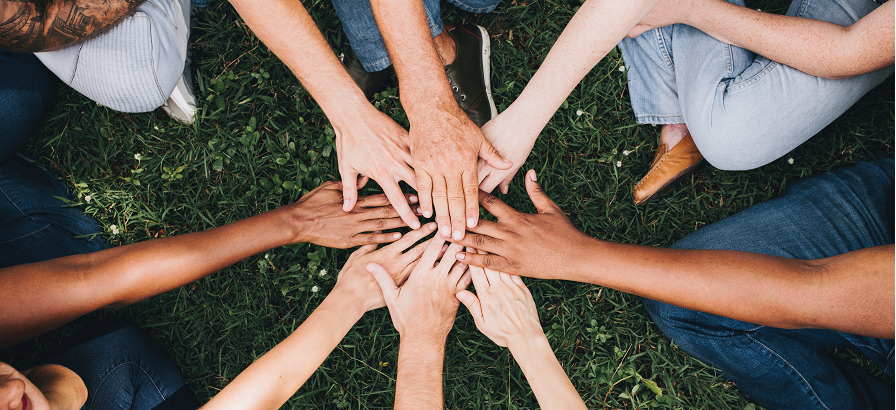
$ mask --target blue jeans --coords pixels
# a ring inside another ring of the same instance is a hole
[[[88,390],[88,398],[82,409],[88,410],[141,409],[196,410],[200,405],[193,392],[186,386],[179,370],[160,345],[153,340],[144,330],[135,325],[115,321],[111,323],[97,323],[74,336],[67,350],[48,359],[47,364],[56,364],[69,368],[81,377]]]
[[[830,348],[858,348],[892,378],[894,374],[894,341],[819,329],[789,330],[756,325],[644,299],[645,308],[661,330],[685,351],[700,360],[719,369],[744,393],[767,409],[893,409],[895,391],[853,364],[827,356],[823,350]],[[720,249],[745,251],[801,259],[825,258],[864,248],[893,243],[894,162],[891,157],[868,163],[863,163],[796,181],[789,185],[786,195],[751,207],[744,211],[692,233],[671,247],[680,249]]]
[[[340,19],[351,46],[366,71],[375,72],[388,68],[392,63],[372,11],[370,0],[331,0]],[[452,4],[466,11],[476,13],[488,13],[495,9],[501,0],[447,0]],[[440,18],[440,7],[439,0],[422,0],[424,5],[426,17],[433,38],[441,33],[443,24]]]
[[[93,252],[108,248],[110,244],[99,234],[102,230],[94,219],[83,214],[80,209],[68,206],[60,198],[71,197],[66,186],[53,175],[37,163],[22,154],[18,154],[0,167],[0,268],[9,266],[46,260],[76,254]]]
[[[57,81],[53,76],[33,54],[9,52],[0,50],[0,167],[12,158],[39,129],[53,105]]]
[[[833,80],[816,77],[770,60],[744,49],[720,42],[690,26],[677,24],[646,32],[634,39],[624,39],[620,44],[628,73],[631,102],[639,123],[662,124],[686,123],[700,152],[715,167],[728,170],[748,170],[764,165],[784,155],[819,132],[855,103],[858,99],[893,73],[893,67],[848,79]],[[794,0],[786,14],[826,21],[848,26],[875,9],[879,5],[872,0]],[[731,0],[736,4],[743,5],[743,0]]]

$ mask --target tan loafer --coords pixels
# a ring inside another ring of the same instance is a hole
[[[667,153],[665,144],[660,144],[656,152],[655,158],[648,172],[633,189],[634,201],[636,205],[641,205],[671,190],[675,181],[692,173],[704,160],[702,155],[697,148],[689,133]]]

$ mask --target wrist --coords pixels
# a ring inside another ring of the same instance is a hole
[[[524,373],[531,368],[533,363],[537,360],[541,358],[546,354],[553,356],[553,351],[548,340],[542,331],[537,334],[531,334],[526,337],[519,337],[508,341],[508,349],[519,364]]]

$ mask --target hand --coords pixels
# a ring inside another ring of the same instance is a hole
[[[477,201],[478,179],[476,170],[477,159],[481,157],[487,163],[496,169],[506,169],[514,164],[502,159],[500,155],[485,138],[479,128],[454,104],[452,112],[436,112],[417,123],[412,123],[410,131],[411,151],[416,174],[416,182],[423,216],[428,218],[433,215],[434,210],[442,238],[458,240],[464,236],[465,226],[469,228],[477,225],[479,212]]]
[[[391,242],[401,237],[399,233],[375,233],[380,231],[397,228],[404,225],[396,210],[389,203],[389,199],[383,194],[358,198],[356,207],[350,212],[343,211],[342,183],[328,181],[302,197],[295,203],[284,208],[297,230],[293,243],[308,242],[323,246],[343,249],[361,245]],[[407,198],[410,203],[416,203],[416,196],[407,194]]]
[[[687,14],[692,8],[688,0],[659,0],[656,6],[625,36],[629,38],[634,38],[649,30],[679,23],[686,23],[687,19]]]
[[[419,229],[409,232],[396,242],[376,250],[377,245],[366,245],[353,252],[338,275],[334,292],[345,290],[351,294],[353,299],[362,304],[364,312],[385,306],[382,292],[374,277],[367,272],[366,267],[369,263],[375,263],[384,267],[398,286],[402,285],[415,267],[426,247],[426,243],[420,244],[408,250],[411,246],[436,230],[436,223],[430,223]]]
[[[531,294],[519,276],[507,274],[489,269],[470,266],[470,275],[479,297],[466,290],[459,291],[456,296],[468,309],[472,315],[477,328],[491,340],[500,346],[507,347],[516,340],[531,340],[538,337],[545,337],[537,314],[537,310]]]
[[[564,267],[572,267],[586,251],[586,244],[594,240],[576,229],[560,208],[548,198],[537,183],[535,172],[531,169],[527,174],[525,183],[528,193],[538,212],[537,214],[525,214],[517,211],[490,194],[480,190],[479,202],[485,209],[498,218],[498,222],[483,221],[458,243],[490,253],[482,254],[468,252],[455,254],[458,260],[473,266],[484,267],[521,276],[544,278],[555,278]]]
[[[87,398],[87,390],[81,378],[69,369],[58,365],[42,365],[20,373],[10,365],[0,362],[0,409],[18,410],[22,409],[35,410],[73,410],[81,408]]]
[[[469,275],[465,275],[467,268],[466,264],[458,263],[450,256],[461,249],[460,245],[449,245],[437,266],[436,262],[442,252],[444,241],[437,236],[429,241],[419,261],[403,285],[398,286],[388,271],[382,266],[376,263],[369,263],[366,267],[376,280],[381,288],[385,303],[388,307],[395,327],[403,338],[417,338],[444,342],[453,324],[459,304],[455,294],[469,285],[470,280]]]
[[[343,184],[344,211],[349,212],[354,208],[357,200],[357,189],[366,183],[367,178],[371,178],[379,184],[392,205],[406,224],[413,229],[420,228],[420,223],[407,201],[398,183],[403,180],[416,189],[414,170],[411,167],[411,158],[407,131],[387,116],[367,104],[368,108],[350,124],[344,126],[334,123],[339,169]]]
[[[503,194],[507,194],[511,180],[526,160],[533,147],[538,135],[538,130],[533,133],[532,127],[525,126],[506,111],[484,125],[482,131],[485,137],[504,158],[512,162],[512,166],[506,169],[498,169],[491,166],[483,160],[479,160],[478,167],[479,189],[491,193],[497,186]]]

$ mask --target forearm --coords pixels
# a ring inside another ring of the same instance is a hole
[[[563,31],[538,70],[519,97],[502,115],[512,113],[514,120],[524,122],[533,132],[527,134],[536,135],[540,132],[570,93],[584,77],[652,8],[659,0],[638,0],[623,2],[604,0],[589,0],[582,5]]]
[[[369,104],[361,91],[351,78],[339,61],[310,15],[300,1],[284,0],[276,0],[265,2],[250,0],[230,0],[230,2],[259,39],[286,64],[321,107],[331,122],[338,124],[346,123],[357,117],[353,112],[364,109],[375,109]]]
[[[574,266],[559,278],[601,285],[685,308],[714,314],[743,321],[781,328],[823,328],[878,337],[893,337],[893,245],[865,249],[826,259],[807,261],[746,252],[717,250],[681,250],[622,244],[593,240]]]
[[[352,297],[335,289],[292,335],[280,343],[241,373],[206,405],[202,409],[278,409],[300,388],[322,363],[364,313]]]
[[[279,246],[302,240],[297,231],[283,228],[293,225],[286,206],[257,216],[207,231],[147,241],[83,255],[77,255],[31,264],[16,266],[0,270],[0,347],[5,347],[40,334],[97,309],[122,306],[165,292],[196,280],[254,254]]]
[[[556,358],[548,341],[543,334],[516,339],[508,346],[513,356],[519,364],[537,399],[540,407],[544,409],[586,409],[584,403]]]
[[[107,31],[137,8],[144,0],[49,0],[44,8],[36,1],[0,0],[0,48],[10,51],[23,52],[49,51],[89,39]]]
[[[723,0],[694,1],[684,22],[723,42],[747,49],[770,59],[795,68],[812,75],[830,78],[844,78],[875,71],[894,64],[894,41],[893,4],[889,3],[879,7],[863,19],[848,27],[813,19],[765,13],[729,3]]]
[[[438,338],[434,340],[424,337],[403,336],[400,345],[396,387],[395,410],[412,409],[442,409],[444,405],[442,377],[445,349],[445,338]]]

